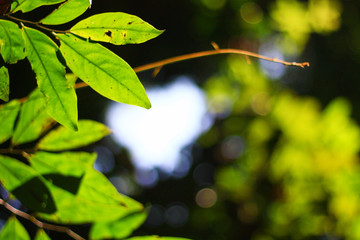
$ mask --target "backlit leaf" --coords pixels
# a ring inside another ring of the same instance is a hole
[[[156,37],[160,35],[163,31],[158,30],[143,20],[136,16],[120,12],[112,12],[110,13],[105,13],[94,15],[81,21],[72,27],[70,31],[71,32],[79,36],[90,39],[94,41],[100,41],[107,42],[118,45],[131,44],[135,44],[142,43]]]
[[[55,25],[63,24],[69,22],[82,14],[90,7],[90,3],[89,0],[69,0],[59,6],[59,8],[54,11],[49,15],[40,21],[40,22],[44,24]]]
[[[120,194],[104,175],[94,169],[93,165],[96,155],[87,153],[68,152],[59,154],[55,153],[39,152],[29,158],[29,160],[32,166],[47,180],[47,184],[55,200],[57,211],[51,214],[39,213],[38,215],[42,218],[59,223],[70,223],[75,224],[99,221],[112,221],[128,215],[133,212],[141,211],[143,208],[141,204],[127,197]]]
[[[30,240],[30,237],[24,226],[19,222],[15,216],[11,216],[7,221],[0,234],[0,240]]]
[[[22,34],[22,32],[16,23],[10,21],[4,20],[0,20],[0,51],[3,58],[6,63],[10,63],[12,64],[17,62],[17,61],[25,58],[25,53],[24,51],[25,47],[25,43]]]
[[[118,220],[111,222],[95,222],[91,229],[90,234],[91,239],[122,239],[128,236],[143,223],[146,219],[147,215],[145,211],[133,213]]]
[[[35,236],[34,240],[51,240],[50,238],[42,228],[38,229],[38,230]]]
[[[21,11],[25,13],[26,12],[32,11],[32,10],[41,6],[47,5],[51,5],[63,2],[64,0],[14,0],[11,7],[11,12],[14,12]]]
[[[76,37],[71,34],[58,34],[57,36],[61,41],[60,49],[69,67],[78,77],[89,85],[89,86],[102,95],[112,100],[129,104],[135,105],[146,108],[152,107],[143,87],[133,69],[123,60],[121,58],[99,44],[89,42]]]
[[[14,100],[6,104],[0,106],[0,143],[2,143],[9,139],[12,136],[15,122],[16,119],[21,106],[19,101],[18,100]]]
[[[80,120],[78,124],[78,131],[76,132],[62,126],[61,126],[47,134],[39,143],[38,146],[39,149],[51,151],[59,151],[78,148],[84,146],[88,145],[97,141],[101,139],[106,135],[110,134],[110,130],[104,125],[100,123],[94,121],[88,120]]]
[[[31,64],[33,70],[36,74],[38,85],[41,91],[47,98],[48,102],[47,111],[53,118],[63,125],[73,130],[77,130],[77,99],[75,90],[67,85],[67,81],[65,77],[65,67],[62,65],[57,56],[58,48],[56,44],[47,36],[41,32],[37,30],[25,27],[24,28],[23,34],[26,41],[26,54]]]
[[[4,66],[3,65],[0,69],[0,99],[4,101],[8,101],[9,99],[9,76],[8,69]]]
[[[35,211],[43,212],[49,214],[55,212],[56,208],[53,201],[52,197],[48,189],[43,181],[39,176],[37,172],[29,166],[16,159],[1,155],[0,156],[0,181],[4,187],[8,190],[27,207]]]
[[[12,139],[13,145],[17,145],[28,142],[32,141],[38,138],[54,121],[48,114],[46,110],[47,105],[45,96],[37,89],[31,93],[28,100],[22,105],[18,122],[15,129]]]

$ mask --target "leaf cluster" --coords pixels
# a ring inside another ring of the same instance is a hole
[[[56,224],[92,224],[89,235],[91,239],[125,239],[145,221],[147,215],[143,205],[127,196],[120,194],[104,175],[92,168],[97,154],[79,151],[75,149],[94,143],[112,132],[103,124],[90,120],[78,120],[77,98],[75,86],[76,79],[80,79],[98,93],[109,99],[150,109],[151,104],[143,87],[133,69],[121,58],[99,43],[104,42],[118,45],[143,43],[163,33],[136,16],[120,12],[103,13],[83,19],[66,31],[50,29],[48,25],[60,25],[76,19],[92,5],[90,0],[16,0],[12,3],[6,1],[10,8],[9,13],[2,12],[3,16],[0,20],[0,51],[2,62],[0,69],[0,99],[8,103],[0,105],[0,144],[10,146],[6,149],[0,149],[0,182],[10,193],[30,210],[29,221],[34,217]],[[9,100],[9,83],[10,79],[7,65],[16,63],[26,58],[29,62],[36,76],[37,88],[26,98]],[[0,234],[0,239],[30,239],[29,234],[15,216],[11,216]],[[26,13],[42,6],[58,4],[57,8],[47,16],[38,22],[23,20],[12,15],[18,12]],[[41,227],[34,239],[51,239]],[[161,238],[154,235],[144,237],[134,237],[129,239],[163,239],[168,240],[176,238]],[[34,146],[30,149],[23,149],[24,144]],[[62,125],[55,128],[56,122]]]

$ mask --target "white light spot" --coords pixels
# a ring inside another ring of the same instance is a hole
[[[146,90],[153,107],[149,110],[119,103],[112,103],[109,108],[107,114],[107,124],[113,131],[113,138],[130,151],[133,163],[138,170],[146,172],[154,168],[158,168],[169,174],[175,171],[177,166],[183,166],[184,169],[188,168],[180,163],[182,157],[180,153],[183,148],[191,143],[203,132],[211,126],[212,121],[207,113],[207,107],[205,95],[199,88],[186,77],[179,77],[175,82],[163,88],[157,87]],[[156,182],[156,177],[151,179]]]

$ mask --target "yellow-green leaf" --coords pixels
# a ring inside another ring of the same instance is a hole
[[[90,39],[94,41],[100,41],[107,42],[118,45],[131,44],[135,44],[142,43],[156,37],[160,35],[164,31],[158,30],[151,25],[136,16],[120,12],[111,12],[109,13],[105,13],[94,15],[81,21],[75,25],[70,29],[70,32],[82,37]]]
[[[48,114],[46,110],[47,105],[45,96],[37,89],[31,93],[28,100],[22,105],[18,122],[15,129],[12,139],[13,145],[17,145],[29,142],[34,140],[38,138],[54,121]]]
[[[76,132],[62,126],[61,126],[47,134],[39,143],[38,146],[39,149],[51,151],[59,151],[78,148],[84,146],[88,145],[97,141],[107,135],[111,132],[106,126],[100,123],[94,121],[88,120],[80,120],[78,124],[78,131]]]
[[[78,77],[89,85],[89,86],[102,95],[112,100],[138,106],[149,109],[151,105],[144,88],[132,68],[121,58],[102,46],[96,43],[91,43],[78,38],[71,34],[58,34],[57,36],[61,42],[60,50],[64,57],[68,66]]]
[[[24,226],[19,222],[15,216],[11,216],[6,223],[2,230],[0,234],[0,240],[30,240],[30,237]]]
[[[94,169],[92,164],[95,160],[96,154],[73,152],[58,153],[39,152],[31,156],[29,160],[31,164],[46,180],[57,207],[57,211],[51,214],[41,213],[38,214],[41,218],[59,223],[72,224],[77,224],[89,222],[106,221],[112,221],[142,210],[143,206],[139,203],[117,192],[115,188],[104,175]]]
[[[89,0],[69,0],[67,1],[61,5],[54,11],[49,15],[40,21],[41,23],[51,25],[56,25],[63,24],[69,22],[82,14],[90,7],[90,3]]]
[[[27,207],[32,210],[46,213],[50,214],[56,211],[56,207],[52,197],[48,189],[43,181],[39,176],[37,172],[29,166],[16,159],[5,156],[0,155],[0,181],[7,190],[8,190]]]
[[[10,21],[4,20],[0,20],[0,51],[3,58],[6,63],[10,63],[11,64],[15,63],[19,60],[21,60],[25,58],[25,53],[24,51],[25,47],[25,43],[22,34],[22,32],[16,23]]]
[[[19,110],[21,105],[19,101],[18,100],[14,100],[6,104],[0,106],[0,143],[2,143],[9,139],[12,136],[16,118],[17,118]]]
[[[74,89],[68,86],[65,76],[65,67],[62,65],[57,56],[58,48],[56,44],[47,36],[43,33],[37,30],[25,27],[24,27],[23,34],[26,41],[26,54],[36,75],[39,88],[42,93],[46,96],[48,101],[47,110],[52,117],[61,124],[73,130],[77,130],[77,120],[78,116],[77,105],[77,97]]]
[[[34,240],[51,240],[51,239],[41,227],[40,230],[39,228],[36,234]]]
[[[51,5],[63,2],[64,0],[14,0],[11,6],[11,11],[9,12],[14,12],[21,11],[25,13],[33,10],[41,6],[47,5]]]
[[[90,234],[91,239],[97,240],[98,239],[122,239],[128,236],[143,223],[146,219],[147,215],[145,211],[136,212],[115,221],[109,222],[98,222],[94,223],[91,229]]]
[[[7,102],[9,99],[9,76],[8,69],[4,66],[3,65],[0,69],[0,99]]]

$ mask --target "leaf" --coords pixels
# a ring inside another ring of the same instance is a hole
[[[7,102],[9,99],[9,76],[8,69],[4,66],[3,65],[0,69],[0,99]]]
[[[97,141],[101,139],[107,135],[111,132],[106,126],[100,123],[94,121],[88,120],[80,120],[78,124],[79,130],[75,132],[61,126],[47,134],[39,143],[38,146],[39,149],[51,151],[59,151],[78,148],[84,146],[88,145]]]
[[[125,216],[143,209],[141,204],[119,193],[104,175],[94,169],[93,165],[96,155],[87,153],[68,152],[59,154],[44,152],[39,152],[29,158],[29,160],[32,166],[47,179],[47,184],[56,202],[57,212],[50,214],[39,213],[38,215],[45,220],[66,224],[76,224],[100,221],[111,221]]]
[[[112,100],[129,104],[140,106],[149,109],[151,105],[144,89],[137,76],[130,66],[122,59],[107,49],[100,45],[95,43],[91,43],[78,38],[71,34],[58,34],[57,36],[61,41],[60,49],[65,59],[67,64],[72,71],[74,73],[96,91],[102,95]]]
[[[62,2],[66,0],[15,0],[12,4],[10,13],[11,12],[14,13],[14,12],[21,11],[25,13],[33,10],[41,6],[48,5],[53,5]]]
[[[17,220],[15,216],[11,216],[6,223],[2,230],[0,234],[0,240],[10,240],[8,239],[15,240],[30,240],[30,237],[24,226]]]
[[[0,106],[0,143],[2,143],[9,139],[12,136],[16,118],[20,109],[20,102],[17,100],[12,100],[12,101],[6,104]]]
[[[47,98],[48,102],[47,111],[53,118],[61,124],[73,130],[77,130],[77,120],[78,116],[77,105],[77,99],[75,89],[68,87],[66,78],[65,77],[65,67],[60,62],[57,56],[58,48],[56,44],[47,36],[41,32],[37,30],[25,27],[24,28],[23,34],[26,41],[26,54],[36,75],[38,84],[40,90]]]
[[[94,15],[81,21],[75,25],[70,29],[70,32],[79,36],[90,39],[94,41],[100,41],[107,42],[118,45],[143,43],[160,35],[164,31],[158,30],[143,20],[136,16],[120,12],[113,12],[109,13],[105,13]]]
[[[138,237],[134,237],[126,239],[127,240],[189,240],[191,239],[184,238],[172,237],[168,237],[152,236],[136,236]]]
[[[40,21],[41,23],[51,25],[57,25],[67,23],[71,21],[84,13],[90,6],[90,4],[89,0],[69,0],[64,3],[57,9],[54,11],[49,15]]]
[[[35,236],[34,240],[51,240],[50,238],[42,228],[39,228]]]
[[[111,222],[95,222],[91,229],[90,234],[91,239],[122,239],[128,236],[143,223],[146,219],[147,215],[145,211],[133,213],[118,220]]]
[[[39,176],[37,172],[27,165],[16,159],[5,156],[0,155],[0,181],[4,187],[8,190],[27,207],[35,211],[43,212],[47,213],[51,213],[55,212],[56,208],[54,202],[50,193],[48,189],[42,180]]]
[[[13,135],[12,140],[13,145],[17,145],[29,142],[37,139],[43,132],[49,128],[49,127],[54,121],[48,114],[46,111],[46,105],[47,105],[45,97],[37,88],[30,94],[29,99],[25,102],[21,108],[19,119],[17,124]]]
[[[14,64],[15,63],[19,60],[21,60],[25,58],[25,54],[24,50],[25,48],[25,44],[24,39],[22,35],[22,32],[16,23],[10,21],[4,20],[0,20],[0,51],[3,58],[6,63]]]

